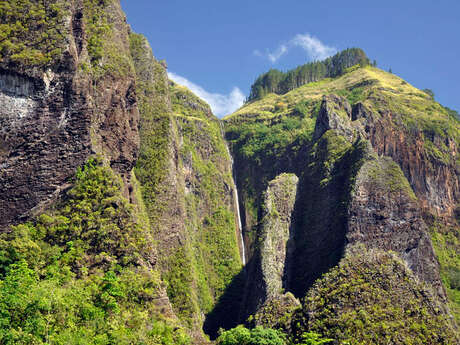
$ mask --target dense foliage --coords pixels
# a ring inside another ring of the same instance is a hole
[[[307,330],[320,333],[337,340],[341,344],[382,344],[386,343],[419,345],[434,344],[456,344],[456,337],[446,316],[442,313],[431,291],[416,280],[411,272],[395,254],[382,252],[375,250],[368,250],[360,244],[349,251],[338,267],[334,268],[320,279],[308,293],[295,323],[298,327],[297,331],[299,335]]]
[[[285,334],[279,330],[268,328],[264,328],[259,326],[251,329],[246,328],[241,325],[227,331],[222,332],[218,339],[216,341],[217,345],[283,345],[288,344],[311,345],[331,344],[334,339],[324,338],[319,334],[312,332],[306,332],[301,335],[299,342],[294,342]]]
[[[160,215],[166,206],[165,201],[161,196],[167,193],[165,179],[167,178],[168,166],[169,141],[171,133],[170,122],[170,114],[171,110],[168,105],[167,92],[167,77],[163,67],[155,61],[145,38],[141,35],[131,33],[130,38],[130,48],[136,72],[136,89],[140,118],[140,151],[135,170],[136,175],[142,185],[142,196],[145,202],[152,226],[158,225]]]
[[[184,176],[186,185],[185,204],[188,219],[185,223],[188,243],[173,256],[164,260],[173,268],[165,277],[171,302],[180,310],[179,315],[184,316],[189,323],[197,320],[202,313],[209,313],[241,267],[241,262],[237,243],[235,217],[230,199],[226,199],[227,191],[225,186],[232,186],[232,178],[229,168],[230,158],[221,135],[220,123],[212,114],[209,106],[185,88],[177,85],[171,85],[170,94],[173,114],[179,131],[181,144],[179,154],[180,160],[188,173]]]
[[[217,345],[286,345],[286,336],[282,332],[272,329],[266,329],[261,327],[257,327],[252,329],[248,329],[242,326],[237,327],[222,333],[217,340]]]
[[[120,23],[124,21],[124,16],[119,7],[118,1],[110,0],[84,0],[84,4],[81,14],[77,13],[76,16],[82,15],[81,21],[82,29],[84,32],[84,37],[75,37],[78,46],[77,49],[82,49],[84,46],[82,39],[86,40],[87,58],[80,59],[80,69],[86,73],[90,73],[95,81],[106,76],[116,77],[125,76],[130,76],[134,74],[134,68],[131,54],[127,48],[124,34],[127,33],[123,28],[117,27],[116,23]]]
[[[163,288],[158,274],[150,268],[151,240],[146,232],[136,224],[134,208],[121,195],[121,181],[97,160],[91,160],[82,168],[77,171],[75,185],[67,194],[67,198],[51,213],[41,215],[35,222],[20,225],[0,236],[0,344],[6,344],[161,344],[185,344],[189,341],[184,332],[171,321],[161,316],[155,302]]]
[[[21,65],[26,67],[35,66],[48,66],[59,57],[65,44],[66,34],[65,22],[66,6],[65,1],[17,0],[0,1],[0,63],[4,64]]]
[[[351,48],[343,51],[323,61],[319,61],[306,64],[287,72],[282,72],[278,70],[272,69],[268,72],[258,77],[255,82],[251,87],[251,91],[248,100],[251,101],[263,98],[268,93],[284,94],[296,88],[308,83],[317,81],[325,78],[336,77],[344,73],[346,69],[356,65],[366,66],[370,64],[369,60],[364,52],[358,48]]]
[[[434,217],[430,225],[433,245],[440,264],[441,273],[441,277],[447,292],[450,302],[450,308],[458,323],[460,323],[460,260],[459,256],[460,240],[460,227],[454,224],[448,225]]]

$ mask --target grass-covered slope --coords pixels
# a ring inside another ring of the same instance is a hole
[[[240,121],[244,118],[247,122],[251,118],[262,120],[266,120],[296,113],[308,117],[314,113],[312,104],[320,101],[324,95],[334,93],[347,98],[351,105],[361,101],[376,110],[388,110],[401,117],[402,124],[409,129],[421,129],[427,131],[431,129],[437,133],[451,136],[458,142],[460,138],[458,121],[455,121],[455,117],[450,111],[434,101],[430,95],[414,87],[395,75],[370,66],[363,67],[355,66],[346,70],[344,75],[334,78],[327,78],[301,86],[283,95],[269,94],[260,100],[249,102],[236,112],[226,117],[225,120],[229,123]]]
[[[433,100],[430,95],[415,88],[397,76],[370,66],[362,67],[356,66],[348,69],[344,75],[333,79],[329,78],[304,85],[283,95],[269,94],[260,100],[247,103],[241,109],[225,118],[226,135],[232,145],[232,149],[237,158],[236,163],[247,161],[256,169],[263,168],[263,162],[271,159],[276,167],[279,161],[283,167],[291,166],[298,152],[312,141],[317,116],[324,96],[331,94],[345,97],[351,105],[355,123],[364,127],[364,136],[371,141],[374,148],[379,154],[391,156],[402,168],[418,198],[422,199],[423,206],[429,208],[437,215],[454,215],[460,191],[455,175],[459,165],[460,123],[454,113]],[[368,119],[357,119],[361,108],[369,114]],[[239,183],[244,183],[244,179],[251,178],[249,173],[238,178]],[[246,186],[244,189],[251,193],[251,186]]]
[[[273,69],[257,78],[255,82],[251,87],[251,91],[248,99],[249,101],[263,98],[268,93],[284,94],[298,87],[308,83],[318,81],[325,78],[332,77],[336,77],[344,73],[346,69],[355,65],[365,66],[370,64],[369,60],[363,50],[356,48],[351,48],[338,53],[335,55],[322,61],[317,61],[306,64],[289,71],[283,72]]]

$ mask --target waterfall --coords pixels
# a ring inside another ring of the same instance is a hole
[[[225,138],[223,130],[222,123],[221,124],[220,123],[221,127],[222,136],[225,142],[226,148],[227,151],[231,161],[231,166],[233,185],[233,192],[237,214],[238,224],[238,229],[240,240],[240,245],[242,249],[241,255],[242,259],[243,266],[246,265],[246,259],[245,248],[241,218],[240,212],[239,197],[235,178],[234,169],[234,161],[227,143],[225,140]]]
[[[240,239],[242,251],[241,256],[242,254],[242,261],[243,265],[246,265],[245,248],[242,224],[241,220],[240,209],[238,192],[237,187],[235,180],[235,178],[233,172],[233,158],[229,152],[231,158],[232,168],[232,173],[234,185],[234,198],[236,202],[237,215],[238,221]],[[228,147],[227,145],[227,150],[229,151]]]

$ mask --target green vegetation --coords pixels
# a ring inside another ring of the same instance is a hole
[[[460,124],[457,112],[442,106],[433,100],[432,96],[423,91],[417,89],[398,77],[371,66],[367,66],[363,68],[349,68],[340,76],[332,79],[328,78],[298,87],[283,95],[269,94],[261,99],[248,103],[235,113],[225,118],[228,127],[235,126],[249,127],[255,124],[279,121],[280,117],[295,113],[314,117],[315,109],[304,105],[314,104],[318,105],[323,96],[332,93],[345,97],[353,105],[361,101],[376,119],[389,112],[392,114],[392,119],[388,126],[394,126],[396,130],[404,130],[412,135],[422,134],[424,138],[423,144],[427,155],[434,165],[440,163],[450,165],[458,164],[453,156],[449,147],[449,140],[453,140],[460,147]],[[284,104],[283,108],[278,107],[277,104]],[[408,141],[412,138],[410,134]]]
[[[136,69],[138,104],[141,118],[140,135],[141,140],[139,157],[135,169],[135,174],[141,186],[142,196],[151,226],[151,230],[159,240],[168,236],[163,232],[170,231],[168,225],[171,220],[164,218],[174,194],[182,191],[174,190],[179,186],[172,186],[170,180],[175,171],[171,171],[170,155],[176,141],[177,129],[173,127],[174,122],[171,108],[169,102],[169,94],[168,81],[165,69],[155,59],[144,36],[132,33],[130,37],[130,47]],[[194,258],[191,244],[189,240],[176,248],[163,248],[161,242],[157,244],[162,254],[159,259],[159,264],[161,268],[162,278],[167,284],[167,293],[176,313],[189,327],[193,325],[199,314],[197,291],[194,287],[196,272],[194,268]]]
[[[398,344],[457,344],[455,334],[448,319],[441,313],[432,292],[419,283],[401,259],[394,254],[373,250],[367,250],[362,244],[350,250],[340,264],[317,281],[305,298],[301,312],[294,319],[297,326],[296,332],[301,336],[306,330],[316,332],[337,340],[341,344],[381,344],[385,343]]]
[[[65,17],[68,11],[66,2],[61,0],[57,1],[21,0],[0,1],[0,63],[6,65],[21,66],[26,68],[33,67],[50,67],[61,55],[66,43],[67,28],[65,26]]]
[[[310,142],[323,95],[335,94],[345,97],[352,106],[362,103],[372,121],[381,123],[390,130],[400,132],[410,144],[422,139],[427,164],[434,174],[439,164],[448,165],[452,170],[459,163],[458,156],[451,153],[460,147],[460,124],[456,112],[435,102],[432,94],[417,89],[398,77],[371,66],[347,68],[339,77],[323,79],[300,86],[286,93],[271,90],[260,99],[253,99],[233,114],[225,118],[226,135],[232,146],[238,171],[237,179],[246,212],[247,233],[251,231],[250,243],[255,241],[257,230],[260,196],[269,180],[281,172],[293,172],[304,178],[303,193],[309,197],[302,205],[302,227],[316,234],[332,228],[340,232],[344,220],[343,216],[349,197],[349,187],[353,186],[356,173],[362,165],[362,155],[366,149],[352,145],[332,131],[326,132],[317,143]],[[447,289],[451,309],[458,320],[460,300],[458,292],[458,228],[442,231],[438,225],[433,227],[432,237],[441,266],[442,279]],[[373,162],[368,164],[369,178],[391,193],[403,191],[415,201],[415,195],[399,167],[393,162]],[[304,277],[312,277],[296,265],[293,277],[294,294],[301,296],[309,284]],[[324,272],[335,265],[342,254],[339,249],[325,258],[323,266],[313,267],[311,272]],[[295,255],[302,258],[305,263],[308,259],[308,252],[303,253],[302,248],[308,240],[308,235],[295,239],[300,248]],[[295,126],[282,125],[289,118],[295,119]],[[279,75],[270,81],[272,86],[278,84]],[[422,343],[421,338],[412,343]],[[323,334],[335,338],[333,334]]]
[[[172,110],[168,107],[167,92],[167,77],[164,68],[154,59],[146,39],[141,35],[131,33],[130,38],[130,47],[136,71],[136,87],[141,124],[140,129],[140,150],[135,171],[136,176],[142,186],[142,194],[152,226],[158,226],[161,213],[166,206],[166,201],[160,197],[167,192],[165,182],[167,177],[171,130],[170,116]]]
[[[231,124],[227,127],[227,132],[234,151],[246,159],[253,159],[260,166],[266,157],[281,157],[285,152],[289,145],[300,139],[304,142],[311,138],[314,128],[314,118],[302,118],[295,116],[285,116],[273,121],[255,123]],[[301,143],[297,144],[300,148]]]
[[[322,338],[319,334],[312,332],[307,332],[302,334],[301,339],[301,345],[314,345],[329,344],[334,341],[332,340],[334,339],[326,338]]]
[[[257,220],[259,207],[262,201],[261,197],[267,183],[276,176],[276,172],[282,164],[286,169],[285,162],[286,158],[298,154],[310,140],[313,134],[319,102],[303,102],[288,115],[281,114],[268,118],[254,118],[254,120],[241,121],[237,118],[225,122],[226,137],[232,149],[237,169],[236,181],[239,185],[240,195],[246,210],[246,234],[250,244],[255,240],[257,229]]]
[[[430,89],[423,89],[422,91],[424,92],[432,98],[432,100],[435,100],[435,96],[434,92]]]
[[[242,326],[237,327],[222,333],[217,340],[217,345],[286,345],[286,338],[284,334],[279,331],[271,329],[266,329],[261,327],[257,327],[253,329],[248,329]]]
[[[367,92],[367,87],[365,86],[357,86],[350,89],[347,89],[339,90],[335,93],[338,95],[346,98],[350,104],[355,104],[357,103],[365,100],[367,95],[366,90]]]
[[[228,192],[224,187],[233,185],[229,167],[230,158],[221,135],[221,128],[218,120],[212,114],[208,105],[183,87],[169,82],[164,67],[154,59],[146,39],[142,35],[130,34],[131,51],[137,74],[137,91],[141,122],[141,146],[135,174],[141,185],[143,199],[153,232],[158,240],[158,250],[163,254],[158,258],[162,276],[166,284],[168,296],[178,317],[192,329],[203,321],[203,315],[209,313],[232,279],[239,272],[241,265],[236,236],[236,226],[231,202],[225,199]],[[183,223],[183,228],[174,229],[181,242],[165,241],[170,235],[172,226]]]
[[[85,0],[84,6],[86,23],[86,28],[88,36],[88,52],[92,65],[95,67],[104,56],[104,42],[109,38],[108,36],[111,32],[112,28],[110,24],[109,25],[108,14],[106,7],[110,0]]]
[[[216,341],[217,345],[284,345],[288,344],[311,345],[331,344],[334,339],[323,338],[319,334],[312,332],[306,332],[301,335],[299,342],[293,342],[281,331],[269,328],[264,328],[259,326],[249,329],[241,325],[240,325],[230,330],[222,332]]]
[[[161,315],[155,300],[162,295],[163,287],[158,273],[151,269],[152,241],[147,231],[136,224],[136,211],[121,194],[121,180],[97,159],[92,159],[82,168],[77,171],[74,187],[68,192],[66,198],[49,213],[40,215],[36,221],[14,227],[11,232],[0,235],[0,344],[127,344],[189,344],[189,338],[174,320],[169,320]]]
[[[129,50],[125,49],[125,43],[120,38],[120,32],[115,29],[114,24],[124,21],[117,3],[112,0],[84,0],[83,13],[84,26],[87,37],[87,48],[89,61],[82,60],[80,67],[81,71],[91,74],[96,81],[106,75],[115,76],[125,76],[130,74],[134,74],[134,67]]]
[[[326,78],[335,77],[341,75],[349,68],[356,65],[365,66],[370,64],[369,60],[363,51],[357,48],[351,48],[343,51],[335,55],[320,62],[314,62],[300,66],[293,70],[284,73],[278,70],[273,69],[257,78],[255,82],[251,87],[251,91],[248,101],[261,99],[268,93],[284,94],[300,86]]]
[[[435,251],[440,264],[442,280],[446,288],[450,303],[450,308],[458,323],[460,323],[460,255],[459,251],[460,245],[460,228],[457,226],[447,225],[440,221],[435,220],[430,226],[432,240]]]
[[[188,304],[188,312],[179,312],[180,316],[189,323],[201,313],[209,313],[241,267],[241,262],[237,243],[235,217],[231,203],[225,200],[225,185],[231,186],[233,182],[229,166],[230,158],[221,135],[220,123],[212,114],[209,106],[184,87],[175,84],[170,86],[172,109],[181,137],[180,160],[188,172],[186,176],[186,192],[185,196],[188,219],[185,223],[188,244],[180,251],[182,255],[172,257],[167,266],[173,267],[165,277],[172,303],[181,308]],[[189,292],[181,291],[188,286]]]
[[[380,159],[372,160],[364,165],[363,170],[365,171],[366,177],[373,188],[377,188],[393,194],[403,192],[416,202],[417,199],[410,185],[399,166],[391,158],[385,157]]]

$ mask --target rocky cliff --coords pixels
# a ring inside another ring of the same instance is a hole
[[[140,119],[140,153],[134,173],[141,184],[142,199],[145,204],[151,229],[156,239],[159,254],[158,267],[167,286],[167,293],[176,314],[182,322],[192,329],[197,341],[203,337],[202,328],[205,313],[209,313],[232,279],[241,270],[241,260],[238,241],[237,217],[231,158],[222,135],[221,124],[211,111],[210,107],[187,89],[168,80],[165,65],[155,60],[147,41],[141,35],[131,34],[131,50],[134,58],[137,75],[137,94],[139,98]]]
[[[145,38],[131,32],[118,1],[54,1],[47,3],[32,1],[14,1],[0,8],[0,14],[11,28],[8,44],[1,45],[0,76],[0,167],[0,215],[2,262],[2,283],[15,278],[5,272],[14,272],[19,262],[25,262],[21,272],[35,277],[29,293],[36,294],[47,284],[66,301],[47,310],[38,309],[34,315],[22,315],[23,322],[4,321],[9,336],[35,316],[41,323],[51,311],[58,319],[45,321],[55,329],[32,328],[17,337],[38,343],[48,342],[47,334],[57,340],[68,339],[67,329],[84,343],[146,343],[172,341],[176,343],[205,342],[202,329],[204,318],[241,267],[237,213],[231,161],[219,121],[212,113],[209,106],[186,89],[168,80],[165,63],[156,60]],[[50,278],[51,261],[68,275]],[[17,298],[36,303],[26,290],[19,290]],[[39,250],[33,259],[19,242],[22,237],[27,248]],[[99,327],[88,326],[87,319],[99,320]],[[67,307],[73,317],[61,322]],[[53,294],[45,303],[55,303]],[[45,36],[50,38],[46,45],[42,42]],[[9,294],[2,290],[1,298]]]
[[[448,264],[457,267],[456,240],[449,242],[452,261],[438,263],[440,252],[430,239],[458,234],[458,224],[454,214],[458,200],[458,160],[459,124],[457,119],[425,93],[416,89],[397,77],[369,66],[354,66],[338,77],[307,84],[282,95],[268,94],[260,100],[250,102],[235,113],[225,118],[226,134],[232,148],[238,173],[236,180],[240,190],[244,231],[250,257],[257,261],[263,237],[263,192],[275,176],[284,172],[299,175],[298,199],[294,207],[293,254],[286,264],[290,278],[286,290],[301,298],[306,294],[321,275],[337,265],[350,245],[360,242],[369,248],[396,252],[417,277],[431,289],[447,315],[456,310],[456,293],[449,283]],[[450,299],[450,311],[448,310],[446,288]],[[446,234],[446,225],[450,230],[450,235]],[[253,276],[248,274],[247,279],[252,280]]]
[[[1,103],[0,162],[0,182],[2,189],[0,200],[0,226],[4,231],[8,226],[28,219],[48,206],[67,188],[76,168],[80,166],[93,154],[103,154],[109,165],[122,175],[127,187],[130,172],[137,158],[139,138],[138,129],[139,115],[135,97],[134,74],[129,49],[129,29],[118,2],[92,2],[84,6],[82,1],[55,1],[46,9],[37,1],[22,2],[12,1],[9,8],[1,8],[6,25],[11,25],[9,40],[12,46],[19,47],[19,51],[3,45],[0,66],[0,99]],[[38,27],[39,16],[51,25]],[[41,44],[41,36],[46,36],[52,46]],[[14,25],[16,20],[24,20],[24,27]],[[18,44],[17,39],[22,39],[25,45]]]
[[[246,309],[242,314],[251,315],[270,306],[277,305],[280,301],[284,301],[282,310],[298,304],[292,296],[283,296],[283,290],[289,285],[290,271],[288,265],[292,260],[294,244],[294,235],[292,231],[294,224],[293,213],[297,195],[298,177],[293,174],[282,174],[270,182],[264,195],[262,209],[263,214],[259,232],[257,251],[247,268],[248,274],[251,278],[248,282],[244,304]],[[259,313],[260,318],[265,313]],[[284,312],[279,313],[281,317]]]

